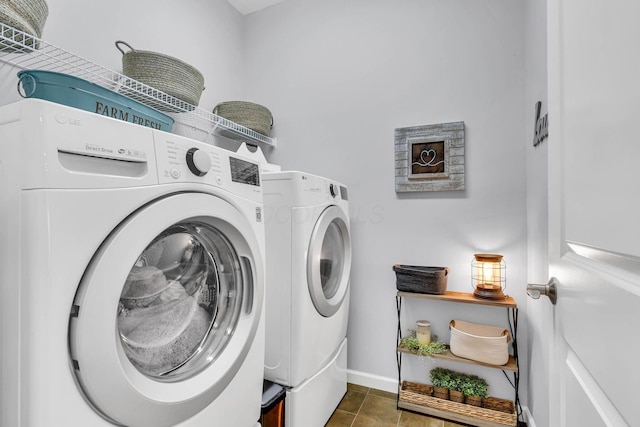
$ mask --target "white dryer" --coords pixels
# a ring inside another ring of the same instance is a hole
[[[349,309],[351,256],[351,245],[347,188],[340,183],[321,177],[296,171],[267,173],[263,175],[267,253],[265,378],[288,388],[285,403],[285,419],[287,427],[307,427],[324,426],[346,392],[347,376],[347,345],[346,336]]]
[[[264,350],[264,228],[262,220],[262,189],[257,165],[221,149],[178,136],[40,100],[31,99],[0,107],[0,172],[1,318],[0,425],[16,427],[88,427],[113,426],[254,427],[260,417]]]

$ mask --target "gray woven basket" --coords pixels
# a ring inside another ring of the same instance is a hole
[[[116,47],[123,53],[122,66],[124,75],[176,98],[195,106],[199,104],[200,98],[204,89],[204,79],[202,74],[194,67],[174,57],[160,53],[133,49],[130,45],[122,41],[116,41]],[[121,48],[121,44],[131,49],[126,52]]]
[[[448,273],[450,271],[448,267],[434,267],[406,265],[397,264],[392,267],[396,274],[396,288],[400,291],[429,294],[442,294],[446,293]]]
[[[263,135],[268,136],[273,125],[273,118],[270,110],[263,106],[255,103],[243,101],[227,101],[219,103],[213,110],[213,113]]]
[[[36,38],[40,38],[48,15],[48,6],[45,0],[0,0],[0,22]],[[26,45],[38,49],[37,43],[29,38],[23,40],[18,36],[14,34],[2,34],[5,36],[13,39]],[[20,46],[4,45],[0,50],[12,52],[20,49]]]

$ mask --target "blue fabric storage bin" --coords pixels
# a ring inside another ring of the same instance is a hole
[[[174,119],[159,111],[114,91],[80,78],[66,74],[42,70],[24,70],[17,73],[24,93],[20,93],[23,97],[30,98],[32,97],[50,101],[88,111],[98,114],[160,130],[170,132],[174,123]]]

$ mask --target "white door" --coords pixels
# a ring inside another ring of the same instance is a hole
[[[351,244],[348,220],[343,210],[337,206],[333,205],[326,208],[319,216],[311,236],[307,259],[307,279],[310,295],[316,309],[323,317],[329,317],[335,314],[341,306],[348,292],[351,264]]]
[[[640,426],[640,412],[637,408],[640,373],[636,359],[640,353],[639,327],[640,321],[640,143],[638,135],[640,119],[640,2],[628,0],[556,0],[548,2],[549,160],[549,201],[550,275],[558,278],[557,301],[554,310],[554,338],[550,380],[550,426],[586,427],[595,426]]]

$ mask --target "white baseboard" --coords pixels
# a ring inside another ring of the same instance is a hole
[[[524,416],[524,420],[527,424],[527,427],[536,427],[536,425],[533,419],[533,417],[528,407],[524,406],[522,406],[522,411]]]
[[[397,379],[380,376],[352,370],[347,370],[347,380],[349,383],[385,391],[397,394],[398,392],[398,384]]]

